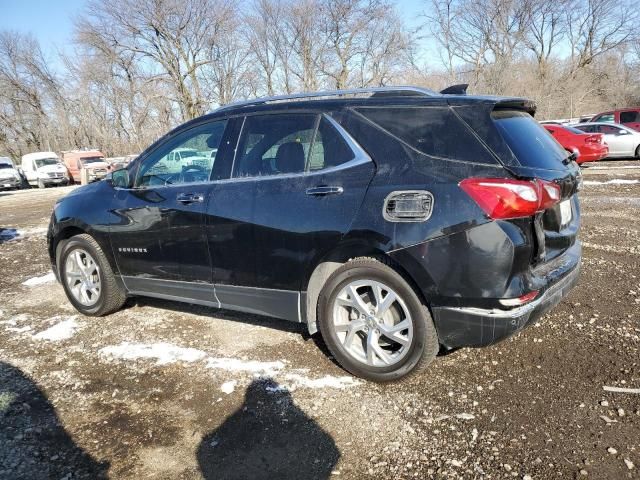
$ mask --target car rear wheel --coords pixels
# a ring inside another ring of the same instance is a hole
[[[638,145],[638,147],[636,149],[635,153],[635,157],[638,159],[640,159],[640,145]]]
[[[89,316],[99,316],[109,314],[121,308],[126,299],[125,291],[118,283],[108,261],[97,242],[88,234],[80,234],[62,242],[58,249],[58,268],[62,285],[69,300],[78,311]]]
[[[358,258],[347,263],[336,271],[329,279],[320,295],[318,317],[320,330],[327,346],[342,367],[354,375],[375,381],[382,382],[397,380],[429,364],[436,356],[439,346],[437,335],[430,314],[407,281],[389,265],[373,258]]]

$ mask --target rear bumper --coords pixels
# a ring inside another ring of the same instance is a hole
[[[477,347],[491,345],[516,333],[535,322],[564,298],[571,291],[578,281],[580,269],[581,247],[577,241],[574,246],[565,254],[557,269],[548,272],[549,286],[533,301],[522,306],[508,310],[478,308],[472,307],[433,307],[432,312],[441,345],[448,349],[453,349],[461,347]]]
[[[589,162],[597,161],[602,159],[606,157],[609,153],[608,146],[597,150],[593,149],[586,150],[582,149],[577,160],[578,164]]]

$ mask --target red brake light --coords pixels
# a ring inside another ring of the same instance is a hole
[[[493,178],[470,178],[462,181],[459,185],[468,195],[472,197],[491,219],[503,219],[527,217],[551,207],[560,200],[561,194],[559,186],[553,183],[537,179],[530,181]]]
[[[591,135],[585,139],[585,143],[601,143],[602,137],[601,135]]]

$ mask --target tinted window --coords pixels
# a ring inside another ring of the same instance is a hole
[[[219,121],[204,124],[190,129],[179,134],[156,149],[145,158],[139,169],[136,186],[170,185],[208,181],[226,125],[226,121]]]
[[[486,150],[463,122],[448,107],[376,107],[372,108],[359,108],[357,111],[376,124],[417,150],[432,156],[477,162],[490,163],[495,163]]]
[[[620,121],[621,123],[625,123],[640,122],[640,111],[629,111],[625,112],[621,112],[620,115]]]
[[[234,166],[234,177],[247,177],[304,172],[307,156],[312,142],[317,120],[317,115],[299,114],[301,115],[274,115],[252,116],[246,118]]]
[[[548,169],[555,169],[564,168],[562,161],[566,158],[567,154],[560,146],[528,113],[511,110],[498,110],[491,113],[495,124],[505,141],[521,164],[528,167]]]
[[[308,164],[307,170],[312,171],[328,168],[340,165],[354,159],[354,154],[341,135],[336,130],[324,116],[321,120],[309,153]]]
[[[617,127],[610,125],[600,125],[596,127],[596,130],[601,133],[611,135],[616,135],[621,133],[622,131],[623,130],[618,127]]]
[[[275,114],[274,115],[252,116],[246,118],[234,169],[234,177],[248,177],[298,173],[317,170],[339,165],[352,159],[355,155],[341,136],[325,117],[320,118],[316,115],[304,114],[285,115]]]

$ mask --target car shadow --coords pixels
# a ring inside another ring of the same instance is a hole
[[[97,461],[76,444],[62,425],[53,406],[36,383],[19,369],[5,362],[0,362],[0,478],[41,479],[62,478],[85,479],[103,479],[108,478],[109,463]]]
[[[269,378],[255,380],[247,387],[243,404],[218,428],[204,437],[197,450],[197,460],[203,477],[208,480],[273,479],[329,479],[341,455],[332,437],[295,404],[289,392]]]
[[[134,297],[129,300],[129,304],[141,307],[148,306],[170,310],[179,313],[190,313],[209,317],[247,324],[272,328],[291,333],[299,333],[304,336],[308,337],[307,329],[305,324],[254,314],[234,311],[180,302],[176,302],[169,300],[157,299],[150,297]]]

